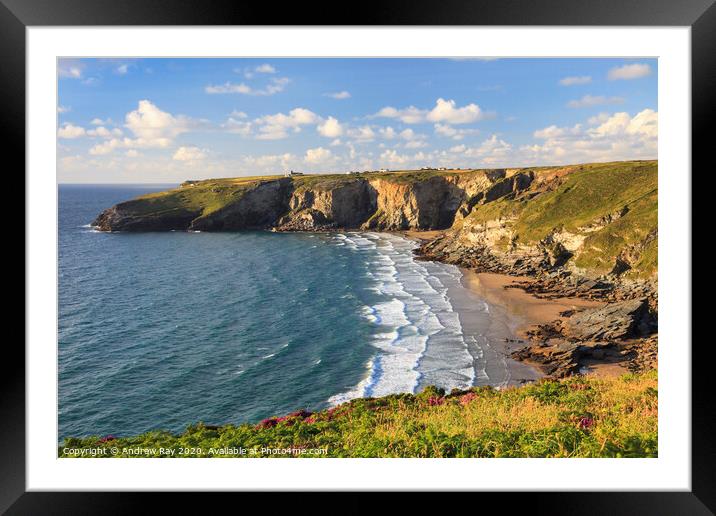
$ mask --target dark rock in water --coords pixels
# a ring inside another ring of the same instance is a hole
[[[566,321],[563,327],[563,334],[568,338],[593,341],[606,340],[616,340],[639,336],[649,327],[649,313],[647,300],[643,298],[608,304],[601,308],[589,309],[575,314]]]
[[[104,210],[91,224],[101,231],[156,231],[185,230],[201,212],[185,209],[177,209],[169,213],[163,213],[159,216],[137,214],[134,209],[138,201],[128,201]]]

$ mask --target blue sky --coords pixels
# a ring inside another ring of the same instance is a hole
[[[423,166],[474,167],[514,167],[657,157],[657,61],[653,59],[285,59],[259,58],[255,59],[62,59],[58,61],[58,177],[60,182],[107,183],[154,183],[206,178],[279,173],[287,169],[309,172],[339,172],[351,170],[419,168]]]

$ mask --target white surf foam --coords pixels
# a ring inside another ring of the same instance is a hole
[[[412,254],[415,243],[397,235],[371,233],[357,234],[344,234],[346,243],[358,252],[367,252],[367,277],[372,284],[365,289],[379,295],[381,302],[363,308],[364,317],[377,326],[371,344],[379,350],[367,366],[367,374],[361,382],[348,392],[334,396],[328,401],[335,404],[358,397],[377,396],[403,392],[415,392],[420,385],[434,384],[447,389],[458,387],[463,388],[471,386],[477,374],[458,315],[453,309],[448,294],[448,285],[459,284],[461,273],[456,267],[416,261]]]

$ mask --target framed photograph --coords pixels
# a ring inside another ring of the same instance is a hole
[[[713,112],[715,9],[710,2],[526,2],[522,5],[407,4],[333,16],[321,25],[296,12],[219,2],[54,2],[1,0],[0,13],[7,150],[25,165],[26,288],[25,351],[15,346],[4,382],[2,402],[3,462],[0,507],[9,514],[136,511],[139,502],[117,491],[413,491],[530,492],[560,513],[711,514],[715,506],[708,349],[692,345],[691,282],[691,169],[705,153],[706,124]]]

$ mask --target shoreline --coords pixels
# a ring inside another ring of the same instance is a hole
[[[545,324],[558,320],[566,320],[561,314],[566,311],[588,308],[598,308],[604,306],[606,302],[566,297],[545,299],[537,297],[514,285],[518,282],[531,281],[528,276],[511,276],[503,274],[486,272],[479,272],[463,267],[459,267],[462,272],[465,286],[493,304],[499,305],[522,321],[515,328],[516,336],[523,340],[527,340],[526,332],[534,325]]]
[[[558,321],[563,322],[569,317],[561,314],[568,311],[605,307],[606,302],[573,297],[539,298],[517,286],[511,287],[519,282],[531,281],[532,278],[525,276],[511,276],[497,273],[479,272],[460,266],[465,287],[491,303],[502,308],[519,321],[514,329],[515,336],[524,344],[536,342],[529,337],[528,331],[540,325],[546,325]],[[607,361],[585,360],[586,367],[581,374],[599,377],[616,377],[628,372],[626,363],[618,361]],[[539,364],[528,360],[519,362],[539,370]],[[540,376],[546,376],[540,370]]]

